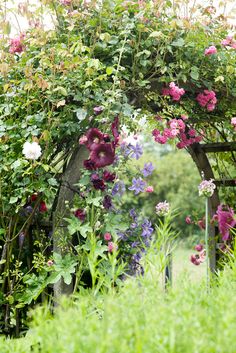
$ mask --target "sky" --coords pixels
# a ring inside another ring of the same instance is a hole
[[[206,6],[211,3],[217,10],[217,13],[220,14],[224,9],[226,14],[233,17],[228,21],[236,28],[236,0],[224,0],[226,1],[218,0],[214,0],[210,1],[204,0],[184,0],[185,4],[186,4],[183,8],[191,7],[192,3],[196,3],[203,4]],[[26,19],[19,15],[15,17],[10,10],[7,11],[7,20],[9,20],[11,24],[11,36],[13,36],[20,32],[24,32],[29,26],[29,25]],[[8,9],[10,9],[14,6],[16,8],[20,5],[26,3],[30,4],[31,7],[39,7],[41,1],[37,0],[7,0],[6,3]],[[49,28],[53,27],[52,21],[50,17],[46,14],[43,20],[45,27]],[[0,0],[0,6],[2,7],[6,0]],[[176,0],[172,0],[173,2]],[[184,12],[186,13],[186,9]]]

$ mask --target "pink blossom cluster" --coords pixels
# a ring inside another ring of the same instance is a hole
[[[172,119],[172,120],[168,122],[168,128],[164,128],[163,132],[161,133],[159,129],[154,129],[152,133],[153,136],[155,141],[161,144],[165,144],[169,139],[173,139],[177,137],[180,138],[180,142],[177,143],[177,148],[182,149],[194,143],[197,143],[201,141],[202,137],[198,135],[195,129],[191,128],[187,131],[186,126],[184,121],[188,119],[186,115],[181,115],[181,118],[177,119]]]
[[[199,184],[198,188],[199,192],[199,196],[211,197],[213,194],[216,187],[217,186],[213,183],[213,179],[209,179],[211,180],[204,180]]]
[[[60,0],[60,2],[62,5],[69,6],[71,4],[72,0]]]
[[[235,227],[236,225],[236,218],[233,209],[226,205],[221,205],[223,204],[219,205],[215,215],[213,217],[213,221],[217,221],[218,222],[219,230],[220,233],[223,241],[226,241],[230,239],[230,229]]]
[[[153,136],[155,141],[161,144],[165,144],[168,140],[169,139],[173,139],[177,137],[181,132],[185,131],[185,124],[183,120],[181,119],[172,119],[169,123],[169,128],[165,128],[163,132],[161,133],[158,129],[154,129],[152,133]]]
[[[174,100],[172,101],[179,101],[182,95],[185,94],[185,90],[182,88],[178,88],[180,87],[176,86],[174,82],[172,82],[169,84],[169,88],[163,88],[162,91],[162,95],[167,96],[172,96],[170,97]]]
[[[24,35],[22,34],[10,40],[10,45],[9,52],[12,54],[17,53],[21,53],[24,49],[23,43],[22,42],[24,38]]]
[[[235,132],[236,130],[236,117],[233,117],[231,120],[231,124],[234,128]]]
[[[226,46],[230,47],[234,49],[236,49],[236,40],[233,39],[233,36],[229,36],[231,35],[228,36],[224,39],[221,41],[222,46],[223,46],[227,47]]]
[[[197,266],[204,262],[205,260],[206,255],[205,248],[204,250],[202,244],[199,244],[195,246],[195,250],[199,252],[198,254],[193,254],[190,256],[190,260],[193,264]]]
[[[205,53],[206,56],[214,54],[218,53],[217,52],[217,48],[214,46],[209,46],[211,47],[206,48],[204,53]]]
[[[165,216],[169,213],[170,209],[170,206],[168,202],[166,201],[162,202],[159,202],[156,206],[156,214],[159,216]]]
[[[214,91],[204,90],[203,92],[198,94],[196,99],[200,106],[205,107],[209,111],[213,111],[215,108],[215,104],[216,106],[217,100],[216,95]]]

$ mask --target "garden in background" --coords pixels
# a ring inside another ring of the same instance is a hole
[[[236,38],[233,7],[227,15],[227,3],[223,7],[184,1],[60,0],[41,0],[32,5],[28,2],[0,1],[0,304],[0,353],[56,352],[179,353],[236,352],[234,335],[236,322],[233,307],[235,298],[236,280],[235,236],[236,232]]]

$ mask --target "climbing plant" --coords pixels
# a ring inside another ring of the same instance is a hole
[[[145,130],[156,143],[163,144],[170,143],[178,149],[187,149],[200,143],[234,141],[236,125],[236,82],[235,78],[236,40],[225,18],[216,16],[213,7],[199,8],[198,17],[181,18],[178,14],[179,2],[173,7],[169,1],[95,1],[41,1],[41,8],[31,20],[32,27],[14,36],[10,35],[10,28],[5,16],[6,8],[2,6],[2,25],[4,33],[0,40],[1,51],[0,72],[0,195],[1,288],[0,299],[4,309],[2,318],[7,332],[14,326],[20,310],[41,296],[41,301],[51,294],[53,284],[56,297],[63,292],[76,290],[84,284],[94,287],[99,279],[102,286],[115,286],[124,274],[140,274],[143,270],[140,260],[151,240],[154,228],[150,221],[133,209],[127,214],[122,213],[122,194],[126,191],[135,194],[152,192],[152,187],[147,181],[153,170],[151,161],[133,175],[128,166],[128,160],[142,156],[142,147],[137,135]],[[217,176],[235,178],[235,156],[233,150],[212,160]],[[42,25],[42,14],[50,16],[54,29],[45,29]],[[169,212],[169,205],[161,200],[156,212],[161,216]],[[235,199],[234,193],[226,193],[227,202],[233,206]],[[29,8],[21,6],[20,11],[30,18]]]

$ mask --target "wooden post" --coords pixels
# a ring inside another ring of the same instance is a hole
[[[210,179],[215,179],[210,163],[206,154],[199,143],[188,146],[188,150],[199,171],[200,175],[203,171],[205,179],[209,180]],[[214,225],[209,224],[209,264],[211,272],[215,273],[216,269],[216,245],[217,241],[216,236],[216,230]],[[213,195],[208,200],[209,219],[211,219],[215,213],[220,202],[217,188],[216,188]]]
[[[76,191],[76,187],[75,184],[79,181],[81,173],[81,169],[83,168],[83,161],[88,158],[88,153],[87,149],[83,146],[79,145],[74,151],[63,174],[61,184],[58,195],[56,208],[53,214],[53,246],[54,252],[58,253],[62,255],[67,253],[70,249],[70,238],[66,244],[64,239],[68,239],[67,222],[63,219],[70,216],[70,208],[72,207],[74,195]],[[66,284],[62,278],[54,286],[54,293],[55,303],[58,299],[62,294],[70,295],[73,291],[73,282],[69,285]]]

